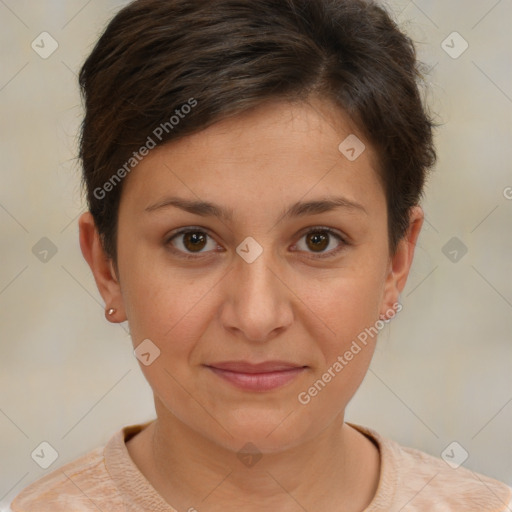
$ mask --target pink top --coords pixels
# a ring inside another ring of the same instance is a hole
[[[101,510],[111,512],[177,512],[157,492],[139,470],[130,457],[125,442],[151,422],[126,426],[114,434],[104,447],[98,447],[85,455],[57,469],[23,489],[10,505],[13,512],[95,512]],[[364,512],[431,512],[512,512],[512,489],[503,483],[460,466],[455,470],[442,459],[412,448],[402,446],[390,439],[382,437],[370,428],[347,423],[371,439],[379,448],[381,460],[380,478],[376,495]]]

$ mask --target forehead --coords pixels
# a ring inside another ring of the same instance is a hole
[[[376,154],[343,111],[334,109],[332,105],[314,99],[308,104],[295,104],[273,101],[241,114],[221,121],[203,130],[151,150],[125,179],[121,203],[129,203],[138,210],[142,210],[166,193],[173,193],[192,199],[207,198],[219,204],[228,202],[235,208],[247,206],[248,200],[258,209],[277,203],[290,202],[315,196],[342,192],[350,200],[377,207],[385,200],[376,168]],[[361,154],[352,160],[346,157],[354,154],[340,151],[340,144],[347,139],[357,152],[364,148]],[[353,145],[359,140],[361,146]]]

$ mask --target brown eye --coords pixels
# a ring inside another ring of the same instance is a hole
[[[299,250],[314,254],[318,257],[325,257],[334,256],[348,244],[341,235],[329,228],[321,228],[317,227],[304,234],[295,246]]]
[[[306,243],[312,250],[316,252],[320,252],[324,251],[329,244],[329,235],[327,235],[323,232],[311,232],[306,235]]]
[[[193,254],[202,254],[214,250],[217,246],[216,244],[207,233],[202,230],[196,229],[189,229],[187,230],[183,230],[177,233],[168,240],[167,245],[171,245],[176,252],[181,253],[185,256]],[[211,246],[208,248],[208,243]]]
[[[206,237],[204,233],[196,232],[188,232],[183,235],[183,244],[187,250],[194,251],[199,251],[203,249],[206,244]]]

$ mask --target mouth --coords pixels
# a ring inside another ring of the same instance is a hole
[[[309,367],[282,361],[268,361],[255,364],[244,361],[228,361],[205,366],[216,375],[235,386],[241,389],[252,391],[268,391],[279,388],[292,381]]]

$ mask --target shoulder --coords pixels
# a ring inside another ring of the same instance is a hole
[[[415,502],[438,506],[442,503],[446,510],[460,510],[480,512],[502,512],[510,510],[509,506],[512,504],[512,489],[504,483],[456,464],[450,465],[444,460],[413,448],[401,446],[395,443],[395,451],[402,467],[399,475],[401,480],[409,490],[409,497]],[[453,450],[446,456],[453,454]]]
[[[10,506],[12,512],[62,512],[66,511],[81,512],[98,511],[97,504],[106,502],[112,505],[116,504],[116,490],[110,478],[105,466],[103,453],[104,447],[99,447],[73,461],[66,464],[27,486],[15,497]]]
[[[391,439],[386,438],[369,428],[351,424],[355,428],[371,438],[378,444],[381,455],[381,476],[375,502],[375,506],[385,502],[387,506],[392,504],[389,510],[395,511],[403,509],[409,512],[422,512],[426,510],[436,510],[446,512],[452,512],[463,510],[467,512],[507,512],[512,510],[512,489],[504,483],[451,462],[451,465],[440,457],[436,457],[417,449],[401,445]],[[450,450],[446,454],[446,460],[450,461],[451,456],[457,458],[457,454]]]

